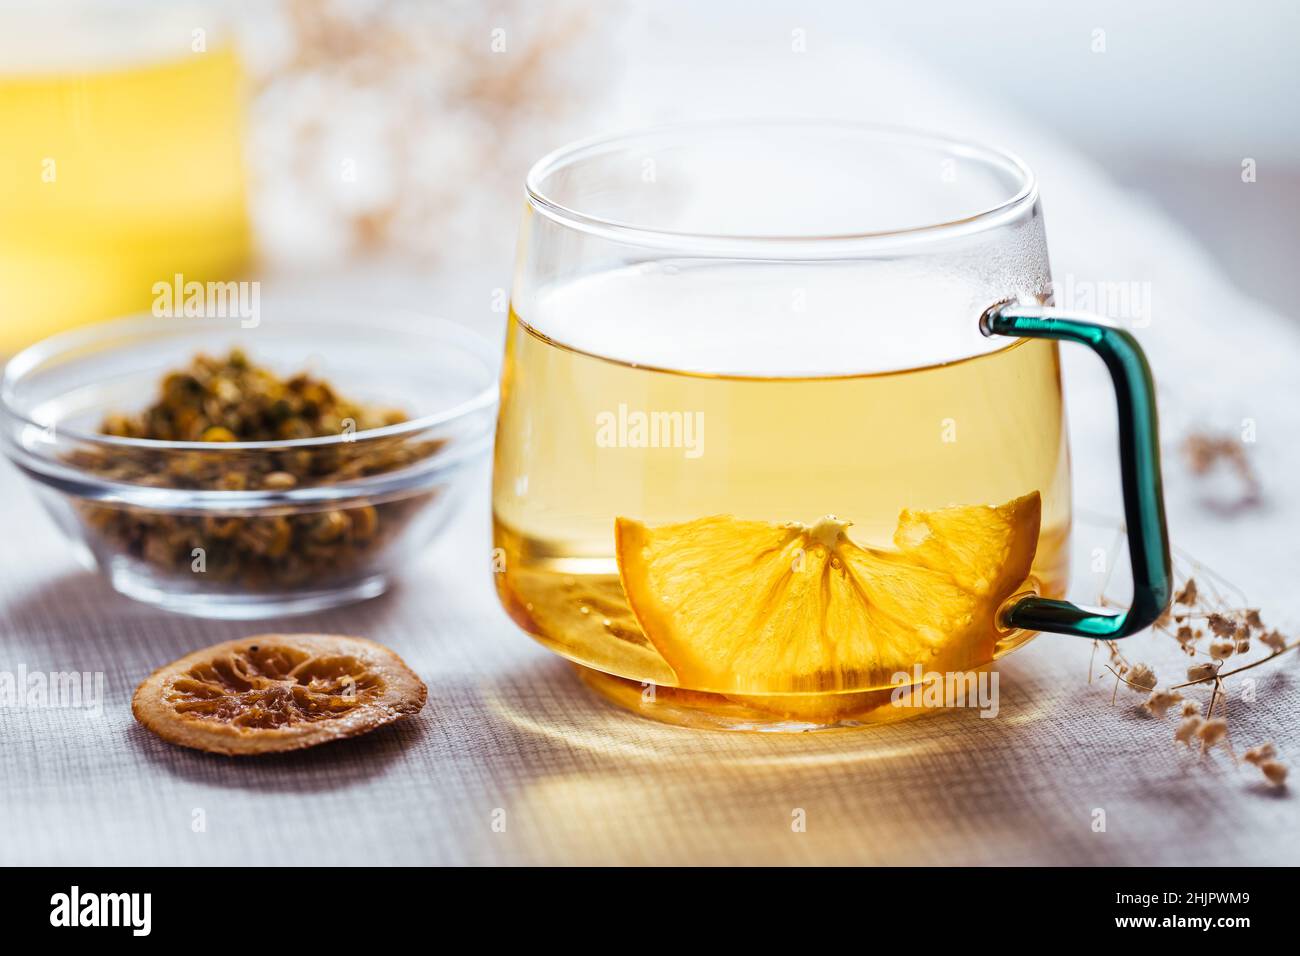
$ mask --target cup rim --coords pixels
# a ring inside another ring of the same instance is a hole
[[[409,435],[439,427],[493,407],[497,401],[497,376],[491,373],[487,385],[453,406],[395,424],[343,434],[294,439],[224,442],[174,441],[108,435],[58,426],[59,435],[89,445],[157,451],[201,451],[214,454],[269,450],[318,449],[340,444]],[[203,318],[158,318],[145,312],[94,323],[47,337],[18,352],[5,364],[0,380],[0,416],[21,427],[47,428],[50,423],[37,421],[17,405],[15,391],[24,378],[50,360],[118,334],[148,331],[160,322],[197,327],[215,320]],[[367,323],[382,322],[390,331],[409,336],[416,334],[409,323],[414,319],[431,328],[430,337],[448,340],[477,356],[491,372],[498,356],[487,339],[456,323],[406,309],[386,309],[367,313]],[[330,310],[310,308],[314,320],[330,322]],[[286,310],[285,322],[304,321],[294,315],[297,310]],[[391,321],[394,317],[405,320],[400,325]]]
[[[819,256],[832,246],[869,246],[875,248],[927,242],[985,231],[1010,221],[1038,200],[1038,181],[1029,166],[1011,151],[935,132],[903,126],[844,120],[766,118],[695,121],[663,125],[583,138],[549,152],[531,166],[524,180],[528,206],[560,225],[624,243],[707,254],[731,249],[772,253],[780,247],[797,258],[800,249]],[[548,194],[543,183],[552,173],[581,160],[654,138],[779,129],[798,131],[817,130],[862,136],[884,142],[907,143],[946,151],[957,157],[975,158],[1015,174],[1018,186],[1012,195],[993,205],[957,219],[897,229],[821,234],[716,233],[665,229],[598,216],[558,201]]]

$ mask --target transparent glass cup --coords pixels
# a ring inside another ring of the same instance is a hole
[[[157,282],[226,280],[246,271],[253,255],[244,154],[245,71],[227,5],[205,0],[180,0],[171,3],[82,0],[53,4],[20,0],[0,8],[0,126],[6,133],[0,161],[0,283],[7,311],[0,321],[0,355],[11,355],[50,334],[150,308]]]
[[[1147,626],[1170,600],[1152,381],[1141,351],[1127,332],[1052,308],[1050,273],[1037,186],[1028,168],[1007,153],[924,133],[837,123],[758,122],[683,126],[579,143],[544,157],[530,172],[511,301],[494,469],[495,577],[502,604],[524,630],[578,665],[589,686],[647,716],[690,726],[769,730],[857,726],[908,713],[897,692],[945,672],[973,673],[1043,630],[1112,640]],[[1135,586],[1130,610],[1088,610],[1065,601],[1071,507],[1069,465],[1057,346],[1059,338],[1090,345],[1110,367],[1119,399],[1121,460]]]

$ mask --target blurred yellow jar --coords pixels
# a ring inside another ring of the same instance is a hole
[[[0,67],[0,251],[0,354],[10,353],[54,331],[151,307],[154,282],[172,282],[175,273],[200,282],[230,276],[247,267],[251,247],[242,146],[242,70],[232,43],[211,36],[200,19],[162,21],[162,7],[135,7],[139,20],[120,22],[105,33],[93,17],[56,21],[0,11],[0,21],[9,20]]]

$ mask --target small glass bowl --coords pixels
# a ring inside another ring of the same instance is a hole
[[[411,313],[329,309],[263,310],[260,322],[247,328],[236,319],[140,317],[118,320],[51,337],[16,355],[5,368],[0,388],[4,451],[36,486],[39,497],[86,566],[99,569],[120,594],[172,611],[211,618],[248,619],[303,613],[377,596],[446,522],[464,491],[463,477],[490,447],[497,400],[497,348],[459,325]],[[219,356],[241,347],[251,362],[287,376],[303,370],[328,382],[351,401],[402,410],[409,419],[394,425],[309,439],[252,442],[169,442],[106,436],[97,431],[107,413],[138,411],[156,400],[160,381],[168,371],[187,367],[198,352]],[[268,489],[259,477],[287,463],[299,478],[292,487]]]

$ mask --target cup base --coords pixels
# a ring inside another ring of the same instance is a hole
[[[119,593],[136,601],[178,614],[216,620],[251,620],[307,614],[375,598],[387,591],[389,582],[386,576],[377,574],[335,588],[261,594],[249,592],[239,593],[188,592],[167,590],[123,568],[113,568],[109,575],[110,584]]]
[[[584,684],[605,700],[645,718],[672,725],[694,729],[764,733],[797,733],[859,730],[876,725],[919,716],[927,712],[923,708],[895,706],[890,689],[853,693],[802,695],[773,695],[765,697],[730,697],[719,694],[644,684],[576,664],[575,668]]]

